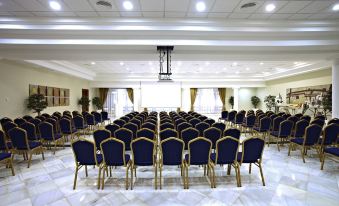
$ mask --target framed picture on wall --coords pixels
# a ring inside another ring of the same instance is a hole
[[[29,88],[29,95],[36,94],[38,94],[38,85],[31,85],[30,83]]]
[[[54,96],[54,92],[53,94],[54,88],[52,87],[47,87],[47,96]]]
[[[64,97],[60,97],[60,106],[65,106],[65,98]]]
[[[39,94],[41,94],[45,96],[47,96],[47,88],[48,87],[39,85]]]
[[[54,106],[59,106],[60,104],[60,97],[58,97],[54,96],[53,98],[53,102]]]
[[[54,97],[60,97],[60,88],[54,88],[54,93],[53,91]]]
[[[68,97],[69,99],[70,95],[70,90],[69,89],[65,89],[65,97]]]
[[[48,107],[53,107],[54,105],[54,97],[52,96],[47,96],[47,101]]]
[[[70,98],[65,98],[65,106],[69,106],[70,104]]]

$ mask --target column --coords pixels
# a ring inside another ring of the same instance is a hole
[[[233,87],[234,102],[234,110],[237,110],[238,112],[239,108],[239,88],[241,87]]]
[[[338,59],[334,61],[332,67],[332,118],[339,118],[339,59]]]
[[[141,102],[140,95],[140,88],[133,88],[133,94],[134,104],[133,102],[134,111],[140,111],[140,106]]]

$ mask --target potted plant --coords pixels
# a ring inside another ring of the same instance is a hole
[[[323,108],[325,116],[327,119],[327,114],[331,112],[332,112],[332,85],[331,85],[328,92],[327,92],[323,98],[322,103]]]
[[[90,103],[90,101],[88,97],[86,96],[84,96],[80,98],[78,102],[78,104],[82,106],[83,110],[85,108],[89,108],[88,107]]]
[[[99,97],[95,97],[92,99],[92,103],[97,109],[98,110],[102,110],[103,108],[103,104]]]
[[[272,110],[272,108],[276,106],[275,96],[269,95],[265,97],[264,101],[266,104],[266,108],[267,106],[268,110]]]
[[[252,96],[251,99],[252,105],[254,106],[255,110],[260,102],[260,98],[256,96]]]
[[[48,104],[47,103],[44,95],[40,94],[33,94],[28,97],[27,106],[27,108],[31,110],[34,110],[34,113],[38,113],[39,116],[43,110],[46,108]]]
[[[230,96],[229,100],[228,101],[229,105],[230,103],[231,106],[233,110],[234,104],[234,96]]]

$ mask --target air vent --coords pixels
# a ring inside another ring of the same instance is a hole
[[[256,6],[257,3],[255,2],[248,2],[250,3],[243,4],[241,7],[241,9],[246,8],[248,8]]]
[[[112,4],[110,2],[106,1],[98,1],[97,0],[96,5],[105,7],[112,8]]]

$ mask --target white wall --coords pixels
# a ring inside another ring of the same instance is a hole
[[[55,72],[42,68],[35,68],[30,65],[18,62],[6,60],[0,60],[0,118],[6,116],[11,118],[15,118],[27,114],[33,114],[32,111],[28,111],[26,108],[25,101],[29,95],[29,84],[57,87],[70,89],[70,106],[47,107],[43,112],[50,113],[57,111],[71,110],[70,111],[76,110],[81,111],[81,107],[77,103],[82,94],[82,89],[89,89],[89,81]],[[96,89],[90,89],[90,99],[96,94]]]
[[[251,97],[257,95],[257,88],[240,88],[239,91],[239,110],[249,110],[254,108],[251,102]]]

